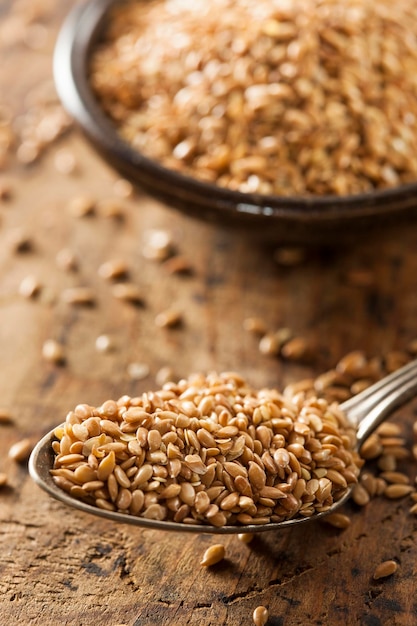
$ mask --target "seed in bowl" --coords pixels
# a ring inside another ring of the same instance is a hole
[[[195,374],[176,383],[167,381],[158,391],[149,391],[137,397],[122,396],[118,401],[109,400],[99,407],[81,404],[68,413],[64,424],[56,428],[53,449],[55,453],[52,475],[57,485],[72,495],[100,508],[152,519],[169,520],[186,524],[207,524],[219,527],[228,525],[266,524],[296,517],[303,518],[328,510],[356,482],[361,462],[355,450],[355,433],[338,406],[317,398],[302,399],[299,395],[290,400],[274,389],[254,389],[235,372],[218,374]]]
[[[115,6],[103,37],[91,53],[90,82],[97,98],[123,138],[134,148],[172,170],[234,190],[253,193],[284,195],[351,195],[416,181],[417,175],[417,87],[415,79],[417,68],[417,14],[414,0],[299,0],[278,3],[267,0],[212,0],[208,3],[179,0],[132,1]]]

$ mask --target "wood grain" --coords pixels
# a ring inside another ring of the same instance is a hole
[[[199,566],[203,552],[214,540],[213,536],[158,532],[123,526],[67,509],[44,494],[29,478],[25,467],[7,459],[9,446],[24,436],[36,439],[63,419],[67,411],[80,402],[98,404],[108,398],[137,394],[155,386],[156,373],[167,364],[181,377],[197,371],[237,369],[255,385],[279,386],[325,371],[349,350],[359,348],[374,356],[405,347],[417,334],[417,230],[413,227],[350,247],[306,251],[305,263],[285,268],[274,260],[274,245],[253,244],[247,237],[186,218],[140,193],[122,202],[126,220],[120,222],[107,218],[98,207],[95,215],[81,219],[69,214],[68,201],[84,193],[100,201],[114,199],[115,174],[94,154],[74,128],[59,141],[52,144],[35,164],[24,167],[15,160],[13,149],[0,178],[11,182],[12,198],[0,204],[0,405],[13,412],[14,424],[0,426],[0,471],[8,473],[9,487],[0,491],[0,623],[26,626],[161,625],[250,625],[252,610],[261,603],[269,608],[271,626],[413,625],[417,611],[414,589],[417,529],[408,499],[397,501],[378,499],[362,510],[350,503],[346,508],[353,518],[349,529],[341,532],[322,524],[258,536],[248,547],[234,537],[223,538],[228,559],[213,569]],[[14,117],[28,112],[28,97],[39,84],[51,80],[50,65],[53,43],[61,21],[73,3],[42,0],[40,15],[34,21],[47,25],[46,46],[34,52],[17,33],[14,41],[1,44],[0,103],[11,107]],[[317,344],[316,358],[309,364],[292,363],[260,354],[257,339],[242,329],[245,318],[259,315],[270,329],[286,326]],[[143,258],[141,248],[147,229],[162,228],[172,233],[177,251],[187,257],[194,268],[191,276],[170,275],[162,264]],[[144,305],[138,308],[113,298],[110,284],[97,275],[99,265],[110,258],[122,258],[130,264],[130,279],[143,289]],[[93,288],[97,305],[87,308],[69,306],[59,299],[63,288],[82,285]],[[51,337],[65,344],[66,364],[58,367],[42,359],[42,343]],[[154,324],[155,315],[173,305],[182,311],[185,323],[178,329],[160,329]],[[18,294],[19,283],[27,274],[35,274],[43,285],[39,297],[30,301]],[[30,1],[1,3],[2,24],[21,14],[28,16],[34,5]],[[66,148],[76,157],[77,173],[62,176],[54,165],[57,151]],[[63,272],[56,264],[56,254],[64,247],[75,251],[80,264],[77,272]],[[373,569],[385,559],[397,559],[401,568],[388,580],[372,581]],[[34,243],[26,253],[13,252],[11,240],[15,228],[23,229]],[[132,381],[127,371],[131,362],[147,363],[151,372],[145,380]],[[114,337],[115,349],[105,355],[95,350],[95,338],[104,332]],[[417,409],[413,402],[392,418],[410,427]],[[410,461],[403,467],[413,478],[416,472],[416,463]]]

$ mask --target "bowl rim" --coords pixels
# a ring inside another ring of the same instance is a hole
[[[127,0],[88,0],[70,11],[59,32],[53,55],[53,76],[58,95],[65,109],[81,128],[87,137],[120,171],[139,183],[148,182],[154,187],[156,181],[179,200],[200,202],[230,218],[238,213],[265,217],[269,220],[284,218],[292,222],[307,223],[339,220],[348,223],[358,218],[365,218],[417,209],[417,182],[348,196],[331,195],[315,196],[281,196],[235,191],[176,172],[145,156],[123,139],[110,119],[104,112],[95,96],[88,80],[88,61],[92,47],[97,41],[110,9],[117,4],[122,4]]]

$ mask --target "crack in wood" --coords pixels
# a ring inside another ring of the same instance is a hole
[[[227,606],[231,605],[243,599],[251,599],[263,593],[266,590],[263,588],[253,587],[246,590],[227,595],[221,595],[220,599],[223,604]]]
[[[383,614],[388,616],[388,614],[395,615],[397,616],[406,612],[404,608],[396,599],[383,597],[383,588],[374,588],[370,590],[368,598],[365,603],[369,610],[373,610],[373,606],[376,601],[379,601],[383,608]]]
[[[260,588],[258,587],[251,587],[243,591],[231,594],[227,596],[222,596],[221,599],[222,603],[226,605],[231,605],[243,599],[252,599],[261,595],[268,589],[276,587],[281,589],[307,573],[314,571],[315,567],[307,563],[296,568],[293,573],[285,575],[279,578],[271,579],[268,583],[267,587]],[[344,544],[334,549],[327,552],[326,555],[329,559],[341,554],[348,548],[347,544]],[[293,601],[288,597],[288,603]]]
[[[411,533],[405,536],[401,539],[400,546],[400,553],[402,553],[410,551],[415,545],[415,531],[412,531]]]
[[[24,520],[11,519],[7,520],[1,520],[2,524],[16,525],[19,528],[35,529],[39,529],[43,528],[46,524],[29,522]],[[2,528],[4,529],[0,528],[0,533],[5,535],[9,534],[9,529],[6,527]]]
[[[292,575],[289,575],[281,579],[277,578],[269,581],[268,586],[271,587],[281,587],[285,586],[309,572],[313,571],[316,568],[310,565],[301,566],[297,567]]]
[[[172,602],[168,600],[166,600],[162,598],[159,598],[155,601],[169,608],[172,607],[178,607],[178,602]],[[179,604],[179,606],[182,606],[183,605],[183,601],[182,600]]]

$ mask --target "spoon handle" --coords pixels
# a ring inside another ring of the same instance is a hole
[[[376,429],[378,425],[390,416],[395,409],[401,406],[416,395],[417,389],[417,375],[414,375],[413,377],[406,379],[394,390],[382,399],[378,404],[362,417],[359,420],[358,424],[357,437],[359,448],[369,435]],[[348,416],[349,418],[349,411],[347,411]]]

